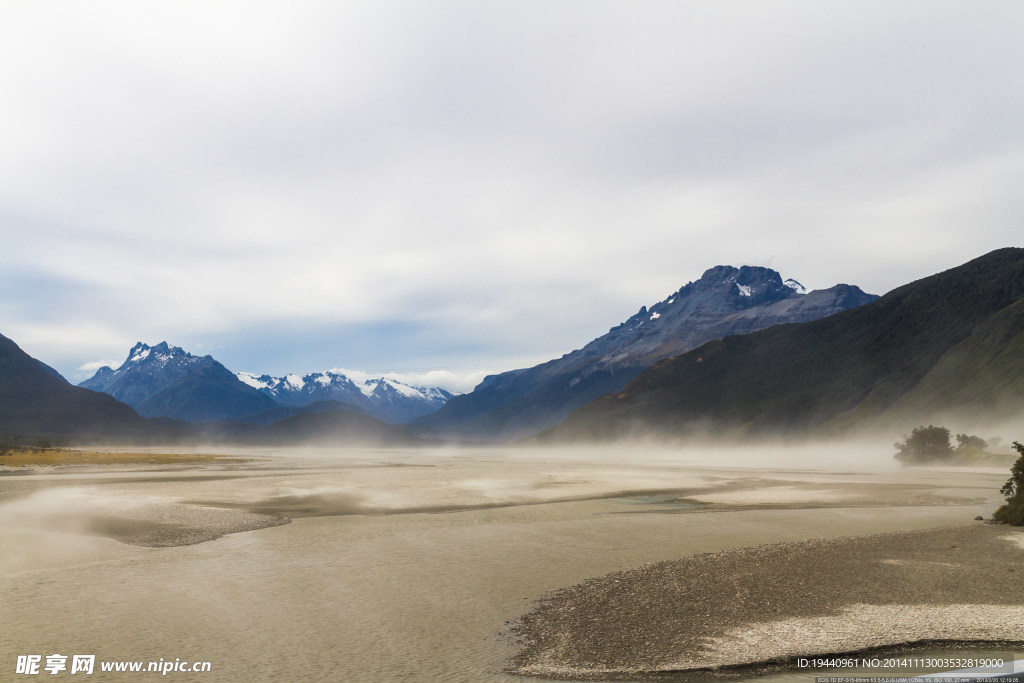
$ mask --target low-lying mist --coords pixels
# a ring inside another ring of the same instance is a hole
[[[249,460],[206,461],[189,465],[66,467],[27,477],[9,477],[0,511],[0,527],[106,537],[128,544],[148,546],[180,545],[211,540],[226,534],[282,524],[296,518],[450,513],[517,506],[622,499],[629,504],[618,512],[633,511],[640,502],[655,511],[688,511],[735,506],[775,507],[860,505],[941,503],[937,494],[967,499],[985,493],[984,486],[969,494],[932,492],[934,473],[946,468],[906,468],[894,459],[891,441],[855,440],[747,445],[695,444],[672,446],[645,441],[597,446],[447,446],[428,449],[300,448],[220,451]],[[970,468],[989,477],[1002,471],[991,468]],[[864,487],[870,485],[878,488],[872,499]]]

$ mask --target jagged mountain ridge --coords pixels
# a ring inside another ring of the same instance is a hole
[[[168,417],[193,422],[227,420],[273,409],[278,405],[271,399],[243,383],[230,371],[210,356],[196,356],[164,341],[152,347],[140,342],[130,349],[127,359],[115,370],[107,366],[101,367],[93,377],[79,384],[80,387],[106,393],[131,406],[141,415],[147,417]]]
[[[1024,414],[1024,248],[1006,248],[986,254],[963,265],[897,288],[875,302],[817,321],[713,341],[682,355],[664,360],[638,376],[619,393],[605,395],[572,414],[566,421],[540,436],[546,441],[591,440],[660,436],[670,437],[769,434],[843,434],[861,428],[906,430],[911,424],[949,421],[982,424],[1019,420]]]
[[[340,401],[363,409],[370,415],[391,423],[403,423],[435,411],[444,405],[454,395],[444,389],[433,387],[415,387],[390,378],[382,377],[357,382],[342,373],[327,371],[300,376],[293,374],[278,377],[241,372],[237,373],[239,380],[273,399],[283,406],[303,406],[320,401]]]
[[[576,409],[603,394],[620,391],[634,376],[662,359],[683,353],[711,340],[751,332],[782,324],[816,320],[878,299],[853,285],[842,284],[809,292],[796,280],[783,280],[779,272],[763,267],[715,266],[653,306],[640,308],[637,313],[582,348],[535,367],[488,376],[471,393],[452,398],[442,409],[415,422],[422,432],[442,437],[505,440],[528,436],[558,423]]]

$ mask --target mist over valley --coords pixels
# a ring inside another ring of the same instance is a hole
[[[0,680],[45,679],[245,681],[492,682],[579,680],[782,683],[1018,680],[1024,677],[1024,279],[1020,179],[1024,177],[1024,2],[609,1],[540,3],[235,1],[200,3],[5,3],[0,35]]]

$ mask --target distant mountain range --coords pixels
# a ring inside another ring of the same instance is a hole
[[[799,282],[791,279],[784,281],[779,273],[769,268],[718,266],[707,270],[698,281],[690,282],[655,305],[642,307],[635,315],[578,350],[541,365],[486,377],[471,393],[452,398],[443,408],[414,422],[418,433],[435,437],[507,440],[530,435],[559,423],[573,411],[604,394],[620,391],[636,375],[664,358],[681,354],[713,339],[748,333],[781,324],[816,320],[878,299],[855,286],[840,284],[828,289],[807,292]]]
[[[982,425],[1024,417],[1024,248],[1000,249],[961,266],[898,288],[874,302],[813,322],[775,327],[743,336],[729,336],[659,363],[634,378],[622,391],[605,395],[572,414],[565,422],[541,435],[543,441],[599,440],[657,436],[673,437],[826,434],[844,434],[863,427],[908,429],[912,424],[967,419]]]
[[[304,376],[290,375],[284,377],[256,376],[250,373],[233,373],[210,356],[197,356],[163,342],[151,347],[139,341],[129,352],[127,359],[115,370],[107,366],[101,367],[92,378],[80,383],[80,387],[109,394],[132,407],[144,417],[166,417],[192,422],[231,420],[249,421],[249,416],[270,414],[282,407],[294,408],[325,401],[341,402],[360,409],[374,417],[392,423],[404,422],[436,410],[453,395],[443,389],[414,387],[383,377],[358,384],[344,375],[332,372],[316,373]]]
[[[878,298],[848,284],[810,292],[767,268],[717,266],[660,302],[638,313],[581,349],[536,367],[488,377],[470,394],[461,396],[407,386],[384,378],[357,383],[337,372],[283,377],[236,375],[208,356],[198,357],[166,344],[134,346],[119,369],[103,368],[83,384],[112,395],[70,385],[54,371],[0,335],[0,438],[54,437],[79,442],[226,444],[408,445],[424,443],[406,430],[374,418],[370,411],[426,410],[425,402],[448,400],[441,409],[414,422],[416,436],[505,439],[549,427],[535,439],[551,442],[621,438],[847,434],[856,429],[905,430],[917,423],[939,423],[948,416],[987,422],[1024,418],[1024,248],[1000,249],[956,268],[906,285]]]
[[[107,366],[101,367],[93,377],[79,384],[80,387],[106,393],[131,406],[141,415],[148,417],[167,417],[192,422],[227,420],[277,408],[274,400],[240,381],[234,374],[210,356],[197,356],[163,342],[151,347],[139,341],[129,352],[127,359],[115,370]]]
[[[246,422],[207,422],[199,425],[168,418],[149,419],[141,416],[131,407],[107,394],[71,385],[42,363],[27,354],[8,338],[0,336],[0,442],[31,445],[38,438],[54,439],[59,443],[92,444],[138,444],[200,446],[210,444],[274,446],[299,445],[332,446],[413,446],[425,443],[396,426],[387,424],[365,414],[358,408],[335,402],[323,402],[299,408],[274,407],[265,413],[250,416]],[[209,375],[209,364],[189,360],[165,345],[150,347],[136,345],[130,357],[142,362],[144,356],[152,355],[155,362],[170,365],[176,360],[201,368],[200,376]],[[259,400],[270,400],[258,393]]]
[[[237,373],[238,379],[284,406],[303,406],[319,401],[338,401],[360,407],[373,416],[390,423],[403,423],[435,411],[452,398],[453,394],[443,389],[434,387],[416,387],[388,378],[367,379],[359,383],[340,373],[328,371],[299,376],[294,374],[281,377],[265,375],[256,376],[250,373]]]

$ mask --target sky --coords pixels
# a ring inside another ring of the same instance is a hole
[[[1014,0],[860,2],[523,0],[486,2],[146,1],[49,2],[13,0],[4,4],[0,40],[0,332],[77,383],[103,364],[119,365],[135,342],[167,342],[219,360],[232,370],[276,374],[347,368],[467,391],[486,374],[528,366],[570,352],[719,264],[769,266],[813,289],[846,282],[878,294],[1005,246],[1024,246],[1024,4]]]

